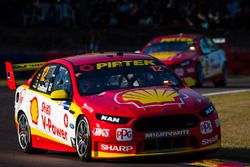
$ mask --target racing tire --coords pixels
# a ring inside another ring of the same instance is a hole
[[[76,131],[76,145],[77,153],[80,159],[84,161],[90,161],[91,159],[91,141],[90,128],[89,123],[86,117],[85,116],[81,116],[78,120],[77,122]]]
[[[215,88],[216,87],[225,87],[227,85],[228,77],[227,71],[226,64],[224,63],[222,71],[222,76],[220,80],[214,81]]]
[[[30,127],[26,116],[23,112],[19,115],[18,120],[18,138],[19,144],[22,150],[26,153],[46,153],[47,151],[48,150],[41,149],[37,149],[33,148],[31,143],[32,143]]]
[[[204,76],[201,64],[199,64],[201,63],[197,64],[196,73],[196,77],[197,81],[195,85],[195,87],[202,87],[204,79]]]

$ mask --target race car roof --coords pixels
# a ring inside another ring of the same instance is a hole
[[[116,61],[129,60],[146,59],[154,59],[150,56],[141,54],[127,53],[120,52],[116,53],[110,53],[94,54],[92,53],[88,54],[84,54],[68,57],[62,59],[69,61],[75,66],[77,66],[83,64],[88,64],[102,62]]]

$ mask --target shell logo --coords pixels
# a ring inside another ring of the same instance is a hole
[[[35,97],[29,102],[31,103],[30,107],[30,111],[32,120],[33,123],[37,125],[38,121],[38,117],[39,113],[38,108],[38,102],[36,97]]]
[[[137,107],[140,108],[144,107],[155,106],[176,105],[184,104],[184,103],[177,92],[176,91],[172,89],[161,88],[159,89],[141,89],[130,91],[121,92],[116,95],[114,100],[118,103],[121,104],[133,104]]]

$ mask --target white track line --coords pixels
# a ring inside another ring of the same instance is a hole
[[[250,91],[250,89],[241,89],[239,90],[222,91],[218,92],[207,93],[201,94],[204,96],[210,96],[217,95],[228,94],[235,93],[246,92]]]

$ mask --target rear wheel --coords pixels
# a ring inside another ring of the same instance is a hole
[[[196,73],[196,77],[197,81],[195,85],[195,87],[202,87],[204,79],[204,76],[201,64],[199,64],[201,63],[197,64]]]
[[[29,125],[28,120],[25,114],[23,112],[19,115],[18,120],[18,138],[19,144],[23,151],[27,153],[46,153],[47,151],[48,150],[39,149],[35,149],[32,147],[30,126]]]
[[[33,149],[31,143],[31,136],[30,129],[27,118],[24,113],[21,113],[18,120],[18,136],[19,144],[23,151],[27,153],[29,153],[33,152]]]
[[[89,123],[86,117],[82,116],[81,116],[78,121],[76,131],[76,146],[78,155],[81,160],[88,161],[91,159],[91,143],[90,128]]]
[[[217,87],[225,87],[227,84],[228,77],[227,70],[225,62],[222,69],[222,75],[220,79],[221,80],[214,81],[214,85]]]

